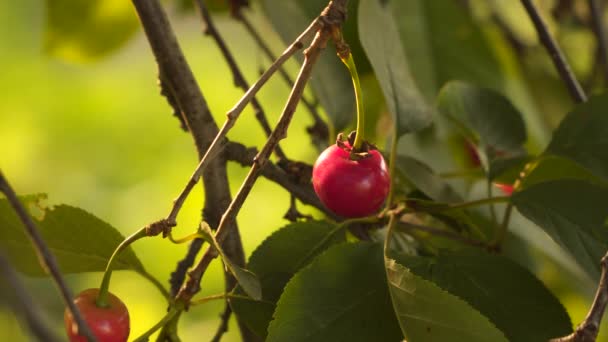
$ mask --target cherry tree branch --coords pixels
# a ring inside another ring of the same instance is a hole
[[[550,342],[595,342],[599,332],[601,322],[608,303],[608,253],[601,259],[601,267],[602,269],[600,279],[595,297],[587,316],[584,320],[576,329],[573,333],[567,336],[550,340]]]
[[[12,304],[14,312],[21,314],[30,330],[40,341],[57,342],[61,341],[45,324],[40,313],[40,308],[26,291],[24,284],[20,281],[19,276],[16,271],[11,265],[4,255],[0,253],[0,278],[10,286],[10,290],[4,293],[8,300]]]
[[[304,96],[302,96],[301,101],[313,118],[313,125],[308,128],[309,133],[314,134],[322,141],[327,142],[329,135],[329,129],[321,117],[315,104]],[[248,19],[239,7],[234,16],[239,22],[241,22],[247,31],[251,36],[268,59],[272,61],[276,60],[276,57],[263,38]],[[279,68],[279,74],[289,87],[293,87],[294,81],[284,68]]]
[[[235,85],[245,91],[247,91],[250,87],[239,67],[234,57],[223,38],[217,29],[211,16],[203,0],[196,0],[195,3],[199,11],[201,17],[206,26],[204,32],[212,37],[218,46],[233,75]],[[251,100],[251,104],[255,112],[255,115],[267,136],[270,136],[272,130],[262,107],[257,98],[253,97]],[[277,145],[275,152],[280,159],[286,159],[286,156],[282,149]]]
[[[162,88],[174,110],[178,109],[194,140],[203,167],[197,168],[196,177],[192,177],[186,189],[175,202],[168,219],[163,219],[149,225],[146,230],[150,236],[162,233],[166,235],[172,227],[176,225],[176,216],[187,195],[202,176],[205,193],[205,204],[203,210],[203,219],[214,227],[218,225],[222,214],[226,209],[231,199],[225,160],[220,149],[212,149],[210,145],[220,146],[224,138],[218,135],[218,128],[212,116],[202,93],[183,54],[166,15],[158,0],[132,0],[145,32],[158,65]],[[241,266],[245,265],[245,258],[237,223],[233,221],[225,227],[231,233],[221,246],[234,263]],[[185,270],[189,267],[188,262],[195,259],[187,257],[197,254],[202,245],[201,240],[191,244],[186,258],[171,276],[171,286],[177,288],[176,284],[182,284],[185,277]],[[248,342],[250,333],[243,325],[239,325],[244,340]],[[226,280],[226,287],[231,289],[234,285],[235,281],[230,275]],[[220,139],[213,140],[217,135]]]
[[[537,32],[540,41],[544,45],[550,56],[560,76],[566,85],[571,95],[575,102],[580,103],[585,102],[587,98],[585,93],[572,71],[565,57],[554,39],[552,38],[546,25],[541,17],[539,12],[532,0],[521,0],[522,4],[525,8]]]
[[[78,308],[73,301],[73,295],[61,273],[57,262],[54,256],[44,241],[35,223],[19,199],[2,172],[0,170],[0,192],[4,193],[8,201],[19,217],[24,226],[26,232],[29,237],[36,252],[40,263],[45,272],[51,276],[58,288],[65,304],[73,316],[78,326],[79,334],[84,336],[90,341],[97,341],[87,324]]]
[[[236,195],[224,214],[216,232],[216,239],[221,243],[228,233],[225,227],[234,221],[239,211],[266,163],[270,155],[280,140],[284,138],[298,103],[304,91],[305,85],[310,77],[314,65],[328,41],[332,36],[332,31],[340,27],[346,16],[346,0],[332,0],[311,26],[318,28],[314,38],[308,49],[304,53],[305,58],[284,109],[275,128],[260,152],[256,156],[254,163]],[[217,257],[217,251],[210,247],[201,260],[189,273],[189,277],[175,299],[188,304],[193,296],[199,291],[201,279],[209,264],[208,259]],[[310,27],[305,32],[309,31]]]
[[[593,30],[596,36],[596,40],[598,45],[598,53],[602,67],[605,82],[608,82],[608,39],[605,26],[602,19],[603,7],[599,0],[588,0],[588,4],[592,25]]]

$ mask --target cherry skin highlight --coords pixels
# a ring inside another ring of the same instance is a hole
[[[73,301],[79,309],[92,332],[97,338],[99,342],[126,342],[128,338],[130,330],[130,324],[128,310],[124,303],[117,297],[111,293],[108,293],[108,307],[97,307],[96,302],[99,293],[99,289],[88,289],[81,292]],[[66,331],[70,342],[87,342],[86,337],[78,333],[78,326],[74,318],[67,308],[64,313],[64,319]]]
[[[345,143],[346,149],[333,144],[320,154],[314,166],[312,180],[314,189],[322,203],[329,209],[339,216],[350,218],[369,216],[377,212],[384,203],[389,192],[390,184],[390,178],[384,158],[377,150],[369,150],[368,155],[357,160],[350,160],[349,144]]]

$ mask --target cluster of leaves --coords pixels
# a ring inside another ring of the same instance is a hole
[[[465,141],[473,145],[481,163],[475,181],[515,184],[515,191],[506,204],[534,223],[525,229],[542,229],[596,282],[600,274],[599,261],[608,248],[608,184],[608,119],[604,112],[608,105],[608,94],[594,96],[586,103],[574,107],[560,123],[544,150],[538,151],[545,140],[525,84],[504,72],[515,65],[504,40],[479,25],[465,8],[450,0],[438,1],[413,0],[404,1],[350,0],[351,12],[344,32],[356,58],[366,58],[360,71],[366,85],[378,83],[395,128],[392,135],[398,144],[394,185],[398,200],[415,198],[436,206],[463,202],[467,196],[433,170],[443,164],[436,161],[451,148],[466,152]],[[269,341],[334,341],[349,335],[349,340],[416,341],[538,341],[568,334],[573,327],[563,306],[529,270],[504,255],[471,248],[432,235],[396,232],[394,238],[405,241],[384,251],[380,243],[356,241],[347,234],[344,225],[322,221],[292,223],[273,234],[252,253],[246,270],[234,269],[244,279],[230,302],[235,313],[254,332]],[[103,271],[110,254],[123,237],[113,228],[80,209],[63,205],[44,209],[38,225],[65,272]],[[311,85],[334,130],[341,131],[351,124],[355,105],[350,80],[337,58],[328,53],[318,63]],[[485,212],[454,208],[437,214],[413,214],[416,221],[440,226],[442,230],[489,245],[502,227]],[[260,0],[261,8],[280,35],[289,42],[327,5],[325,0],[278,1]],[[33,254],[21,253],[29,243],[7,203],[0,199],[0,220],[7,229],[0,230],[0,244],[17,263],[16,267],[27,274],[43,275]],[[52,38],[62,26],[51,19],[48,41],[52,50],[65,56],[73,40]],[[122,254],[116,267],[147,275],[142,264],[130,249]],[[50,1],[49,17],[56,19],[63,2]],[[82,13],[96,13],[101,7],[93,3]],[[457,165],[451,155],[444,164]],[[125,30],[132,33],[131,24],[126,19]]]

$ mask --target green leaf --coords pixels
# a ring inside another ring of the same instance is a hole
[[[458,127],[467,138],[473,141],[480,141],[486,150],[494,151],[496,155],[505,154],[518,154],[522,152],[522,146],[526,140],[525,124],[519,111],[502,95],[492,90],[478,87],[459,81],[453,81],[446,84],[442,89],[437,99],[439,111]]]
[[[399,155],[396,161],[396,170],[400,176],[401,174],[418,189],[432,199],[437,201],[449,203],[463,202],[462,197],[446,182],[433,171],[429,166],[418,160],[412,157]]]
[[[464,7],[451,0],[411,0],[405,1],[393,0],[384,2],[389,2],[396,21],[413,77],[428,101],[433,101],[444,83],[451,80],[461,80],[470,82],[495,89],[501,89],[504,85],[504,74],[495,53],[483,32],[476,24]]]
[[[552,140],[547,148],[547,152],[569,158],[575,161],[597,176],[608,181],[608,117],[605,110],[608,106],[608,93],[603,95],[591,97],[586,103],[578,105],[574,110],[566,116],[554,133]]]
[[[403,332],[407,341],[415,342],[420,341],[432,342],[453,341],[482,342],[480,341],[491,342],[508,341],[501,331],[496,328],[489,320],[463,300],[443,290],[435,284],[416,275],[409,270],[392,259],[386,259],[386,272],[393,305]]]
[[[310,81],[313,90],[321,105],[325,110],[335,130],[340,132],[356,118],[356,112],[354,91],[349,73],[335,53],[335,49],[329,48],[321,56],[315,66]],[[295,0],[285,1],[261,0],[262,10],[285,43],[290,44],[321,12],[328,2],[324,0]]]
[[[131,3],[123,0],[46,0],[46,10],[47,14],[46,27],[44,34],[44,44],[46,52],[53,56],[67,60],[81,62],[89,61],[109,53],[123,45],[128,39],[134,35],[139,24]]]
[[[125,238],[112,226],[82,209],[62,204],[51,208],[39,206],[32,209],[37,214],[33,218],[44,240],[57,260],[62,273],[75,273],[104,271],[108,260],[115,249]],[[33,276],[43,276],[47,275],[41,267],[34,249],[21,222],[6,199],[0,199],[0,249],[4,250],[14,266],[21,272]],[[114,269],[132,269],[139,272],[143,272],[143,265],[129,246],[120,255],[116,261]],[[26,204],[32,204],[34,197],[26,196],[21,199]]]
[[[288,283],[277,305],[273,320],[270,325],[267,342],[284,341],[296,342],[307,341],[321,342],[326,341],[349,341],[353,342],[384,341],[401,341],[403,338],[393,311],[386,283],[386,278],[383,265],[383,254],[381,245],[369,243],[344,244],[333,247],[318,257],[308,266],[295,275]]]
[[[222,258],[223,263],[236,279],[239,285],[240,285],[247,295],[256,300],[261,300],[262,294],[261,285],[256,275],[250,271],[242,268],[232,262],[226,255],[217,241],[213,232],[209,226],[205,223],[201,223],[201,231],[205,237],[205,240],[211,244],[218,252]]]
[[[268,325],[272,319],[272,315],[275,309],[276,303],[282,293],[285,286],[294,274],[307,265],[318,255],[333,245],[346,241],[344,229],[325,221],[309,221],[292,223],[277,231],[268,238],[253,252],[249,260],[248,268],[259,277],[262,287],[262,300],[258,301],[246,300],[235,298],[231,299],[230,303],[237,316],[243,321],[257,334],[262,337],[266,337]]]
[[[513,203],[522,214],[540,227],[555,241],[563,248],[569,252],[593,279],[597,280],[599,276],[601,259],[608,249],[608,230],[606,226],[606,220],[608,216],[608,189],[585,181],[577,180],[558,180],[535,184],[521,191],[515,192],[511,197]]]
[[[528,165],[520,188],[526,188],[538,183],[556,180],[571,179],[575,179],[584,180],[596,183],[602,183],[602,180],[596,177],[583,167],[581,165],[570,159],[554,155],[545,155],[534,162]]]
[[[395,256],[398,262],[408,268],[411,273],[433,283],[445,291],[465,301],[473,308],[489,319],[492,324],[502,331],[509,341],[527,342],[546,341],[553,337],[568,335],[571,331],[571,321],[564,307],[543,284],[528,271],[504,256],[488,254],[479,250],[466,249],[461,251],[441,253],[437,258],[402,255]]]
[[[382,89],[389,111],[393,117],[396,127],[396,134],[400,136],[407,133],[418,131],[428,126],[431,122],[431,109],[426,102],[413,79],[410,73],[409,67],[395,21],[392,15],[390,6],[385,2],[378,0],[361,0],[359,4],[359,14],[358,23],[361,42]]]

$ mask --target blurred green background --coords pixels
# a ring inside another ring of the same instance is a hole
[[[0,62],[3,66],[0,76],[0,167],[19,194],[44,192],[49,194],[49,204],[65,203],[80,207],[107,221],[126,235],[167,214],[172,201],[183,188],[197,163],[197,155],[191,136],[181,130],[164,98],[160,96],[156,80],[157,70],[152,54],[141,30],[121,48],[104,58],[87,63],[71,63],[48,56],[44,51],[45,2],[40,0],[0,1]],[[243,93],[232,85],[232,77],[213,41],[201,34],[202,27],[197,17],[178,13],[172,6],[168,6],[173,24],[186,55],[218,124],[222,123],[226,112]],[[268,235],[287,223],[282,217],[289,204],[289,194],[273,183],[260,179],[238,218],[247,255]],[[163,316],[166,308],[157,290],[135,273],[123,271],[116,273],[110,288],[128,305],[132,319],[132,337],[138,336]],[[164,283],[186,251],[186,245],[177,246],[159,237],[141,241],[134,245],[134,249],[148,270]],[[257,77],[259,68],[267,63],[240,25],[221,13],[217,23],[251,83]],[[185,341],[209,340],[216,331],[223,303],[216,301],[192,309],[181,321],[180,333]],[[311,118],[306,112],[298,112],[282,146],[291,158],[313,162],[316,154],[304,130]],[[48,279],[31,279],[28,284],[62,337],[63,306],[54,287]],[[176,237],[192,233],[200,220],[200,211],[203,205],[202,187],[196,187],[180,214],[178,227],[174,230]],[[290,91],[280,79],[274,79],[259,95],[271,123],[275,122]],[[260,147],[266,139],[248,108],[229,135],[250,146]],[[0,341],[28,341],[23,328],[3,305],[0,314]],[[220,265],[217,261],[203,279],[202,295],[223,292],[223,280]],[[73,292],[99,285],[102,274],[69,275],[68,279]],[[235,164],[229,164],[231,187],[235,192],[248,170]],[[278,38],[267,25],[253,18],[274,45],[280,49]],[[225,341],[238,341],[237,328],[231,326]],[[287,66],[293,71],[298,66],[294,63]],[[131,17],[137,21],[134,10]]]
[[[197,155],[190,134],[181,131],[156,82],[157,71],[152,54],[138,24],[134,11],[130,8],[118,22],[138,32],[122,46],[102,59],[81,54],[56,32],[45,33],[48,10],[45,0],[0,1],[0,4],[0,112],[0,167],[19,194],[48,193],[50,204],[64,203],[80,207],[107,221],[126,235],[167,214],[173,198],[181,191],[197,162]],[[201,34],[202,25],[196,16],[178,11],[172,1],[167,5],[176,33],[210,107],[220,125],[225,114],[243,93],[233,85],[231,74],[213,41]],[[278,186],[260,178],[238,218],[247,256],[265,237],[287,223],[282,217],[289,204],[289,195]],[[164,315],[166,307],[156,289],[135,273],[121,270],[113,278],[111,289],[128,305],[132,319],[132,338],[140,335]],[[533,47],[526,61],[526,76],[530,82],[536,107],[545,115],[541,121],[555,127],[570,103],[542,49]],[[576,325],[584,318],[594,289],[564,272],[554,263],[541,256],[537,274],[562,300]],[[240,25],[220,12],[215,20],[251,84],[257,77],[260,69],[268,63]],[[186,245],[177,246],[159,237],[140,241],[133,247],[149,272],[165,283],[186,250]],[[192,309],[181,320],[180,333],[184,341],[209,340],[215,333],[224,303],[216,301]],[[311,116],[299,109],[282,146],[290,158],[312,163],[317,154],[305,132]],[[63,307],[56,290],[48,279],[27,279],[27,285],[48,316],[49,323],[63,337]],[[592,72],[588,62],[589,34],[567,29],[561,37],[566,50],[575,62],[573,67],[580,75]],[[271,123],[275,122],[290,91],[281,80],[275,77],[258,96]],[[248,108],[228,136],[251,146],[261,147],[265,136]],[[177,237],[191,233],[199,222],[202,205],[202,187],[197,187],[182,210],[175,232]],[[0,341],[29,341],[24,328],[5,305],[0,302]],[[224,288],[220,264],[216,261],[203,280],[201,295],[221,293]],[[101,273],[67,276],[73,292],[100,285]],[[278,53],[283,45],[265,20],[253,11],[250,16]],[[229,169],[232,190],[237,189],[247,170],[231,163]],[[527,43],[534,45],[534,33],[528,24],[517,25],[522,31],[516,33]],[[56,27],[94,38],[94,33],[76,30],[67,22]],[[224,341],[239,341],[238,332],[233,323]],[[106,0],[106,7],[132,5],[122,0]],[[92,45],[121,44],[121,37],[113,41],[92,41]],[[529,97],[512,99],[519,105],[530,106]],[[507,21],[522,22],[521,13],[515,12]],[[286,67],[294,74],[298,66],[293,62]],[[308,208],[302,208],[306,213],[319,214]],[[94,20],[108,20],[101,15]]]

